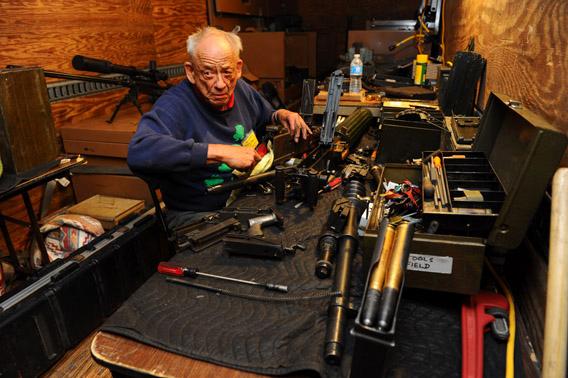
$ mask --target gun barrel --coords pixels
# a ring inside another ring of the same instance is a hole
[[[208,193],[215,194],[221,193],[233,190],[244,186],[250,184],[266,181],[274,177],[276,171],[273,170],[263,173],[240,180],[225,182],[225,183],[209,187],[207,190]]]
[[[131,76],[139,76],[146,77],[153,80],[167,80],[167,74],[153,70],[149,71],[140,70],[133,66],[127,66],[115,64],[110,61],[87,57],[80,55],[75,55],[72,60],[72,65],[76,70],[103,73],[107,74],[116,73]]]
[[[120,79],[107,78],[96,76],[76,75],[58,72],[54,71],[44,70],[44,74],[46,77],[63,79],[68,80],[73,80],[90,82],[105,83],[120,86],[128,86],[130,81],[126,80]]]
[[[349,295],[352,259],[358,247],[357,233],[359,213],[353,204],[349,202],[349,214],[342,234],[339,241],[339,246],[337,260],[337,265],[334,284],[334,291],[339,291],[341,296],[334,298],[331,303],[329,309],[329,315],[326,332],[325,345],[325,359],[328,364],[340,364],[344,346],[345,334],[345,325],[349,304]]]

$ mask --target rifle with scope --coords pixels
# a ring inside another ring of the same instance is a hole
[[[105,83],[129,88],[128,92],[117,104],[110,118],[107,122],[112,123],[121,107],[131,101],[142,115],[143,113],[138,97],[141,94],[149,95],[151,102],[155,102],[160,95],[172,85],[159,83],[168,80],[168,74],[156,70],[156,61],[150,61],[148,70],[140,70],[133,66],[125,66],[112,63],[110,61],[91,58],[80,55],[76,55],[72,60],[72,65],[76,70],[94,72],[104,74],[118,74],[125,75],[125,78],[110,78],[94,76],[76,75],[52,71],[43,70],[46,77],[92,82]]]

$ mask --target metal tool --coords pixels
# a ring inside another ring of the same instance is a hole
[[[300,114],[306,123],[307,125],[311,126],[312,122],[313,114],[314,101],[316,82],[314,79],[303,79],[302,91],[300,109]]]
[[[323,125],[320,137],[320,144],[328,146],[332,143],[337,121],[337,114],[340,98],[342,92],[343,74],[340,70],[337,70],[332,73],[330,77],[327,102],[323,117]]]
[[[322,174],[315,169],[307,168],[301,168],[277,166],[275,169],[276,174],[273,182],[276,204],[283,204],[286,200],[294,198],[299,200],[309,207],[310,209],[314,209],[317,205],[319,193],[327,183],[327,175]]]
[[[438,156],[433,156],[432,159],[432,166],[435,168],[438,179],[438,184],[439,184],[438,188],[440,193],[442,202],[442,206],[446,207],[447,209],[451,211],[451,204],[449,198],[449,187],[447,186],[445,177],[442,168],[441,158]]]
[[[484,335],[488,325],[491,325],[492,333],[502,340],[508,338],[508,328],[506,320],[492,311],[501,309],[506,315],[509,308],[509,304],[503,295],[486,291],[480,291],[478,294],[470,296],[469,300],[462,305],[461,317],[462,325],[462,376],[466,377],[479,378],[483,377],[483,371]]]
[[[430,178],[430,176],[427,168],[422,170],[424,171],[423,179],[423,184],[424,198],[430,199],[433,198],[435,199],[435,189],[433,184]]]
[[[158,273],[174,276],[195,278],[196,277],[201,276],[223,280],[237,283],[263,287],[268,290],[270,290],[287,293],[289,288],[285,285],[270,283],[262,283],[234,278],[225,276],[216,275],[208,273],[200,272],[198,268],[194,267],[183,267],[166,262],[160,262],[158,266]]]

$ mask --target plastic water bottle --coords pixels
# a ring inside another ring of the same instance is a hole
[[[350,83],[349,92],[354,93],[360,93],[362,86],[361,80],[363,72],[363,63],[360,57],[360,54],[354,54],[354,57],[350,65]]]

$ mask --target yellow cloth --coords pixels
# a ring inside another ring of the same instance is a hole
[[[269,141],[267,144],[268,151],[262,158],[255,166],[251,172],[249,176],[250,177],[263,173],[269,170],[273,163],[274,159],[274,155],[271,142]],[[225,205],[228,206],[235,201],[241,189],[240,188],[232,191]],[[244,176],[246,174],[237,170],[234,170],[233,173],[238,177]]]

